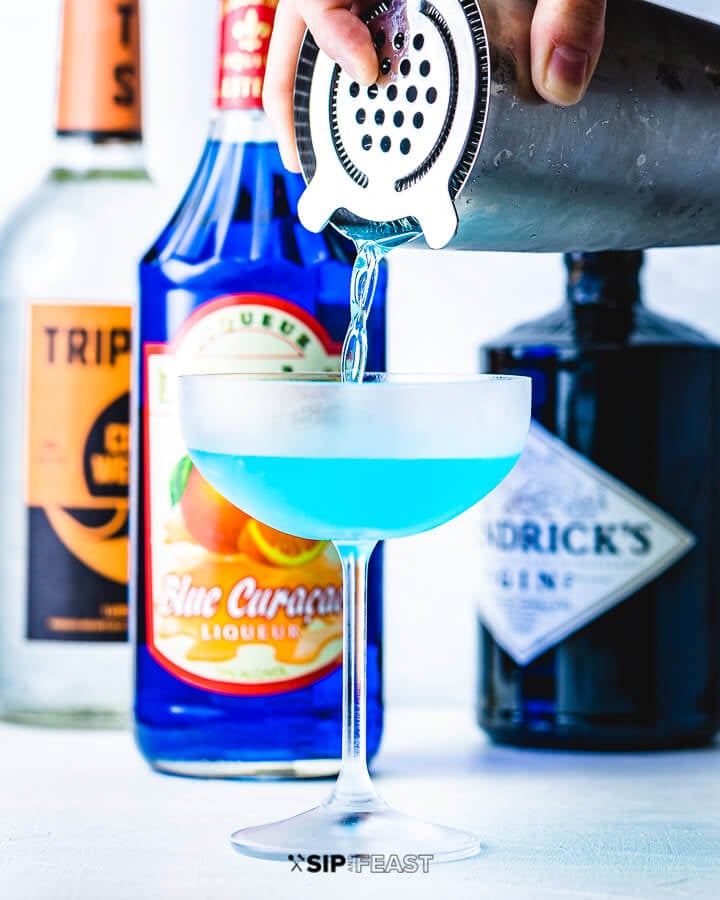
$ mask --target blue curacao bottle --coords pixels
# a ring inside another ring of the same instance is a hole
[[[327,775],[338,770],[341,747],[341,572],[333,546],[283,535],[250,518],[215,492],[192,466],[182,442],[176,399],[176,378],[179,366],[210,366],[216,371],[339,371],[342,340],[348,323],[352,246],[332,230],[316,236],[303,229],[295,215],[303,180],[285,170],[260,101],[263,71],[274,10],[264,4],[227,10],[222,3],[218,90],[209,138],[195,175],[176,213],[140,265],[141,299],[135,337],[137,368],[134,419],[133,559],[131,589],[136,654],[135,731],[139,748],[153,768],[177,774],[226,777]],[[382,728],[381,638],[382,556],[373,553],[369,583],[367,740],[369,756],[377,752]],[[385,369],[385,275],[383,271],[369,324],[369,370]]]

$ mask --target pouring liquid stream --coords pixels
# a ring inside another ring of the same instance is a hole
[[[380,264],[385,255],[393,248],[406,243],[418,236],[419,231],[415,230],[376,239],[355,238],[357,253],[352,272],[350,298],[351,318],[343,345],[341,363],[341,376],[343,382],[362,382],[365,374],[367,357],[367,321],[377,285]]]

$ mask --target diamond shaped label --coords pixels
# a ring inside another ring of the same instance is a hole
[[[481,523],[480,567],[483,581],[478,604],[481,619],[497,641],[519,664],[526,664],[663,573],[696,545],[695,537],[674,519],[562,442],[534,421],[522,457],[506,481],[477,507]]]

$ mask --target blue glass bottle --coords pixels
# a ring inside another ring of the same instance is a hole
[[[191,534],[187,507],[188,461],[175,459],[166,446],[178,427],[167,363],[213,344],[213,358],[231,369],[239,340],[246,370],[252,371],[255,348],[260,370],[339,367],[339,350],[349,319],[349,292],[353,247],[332,230],[316,236],[303,229],[295,215],[303,180],[285,170],[259,99],[262,70],[244,80],[222,68],[234,48],[233,25],[254,9],[261,23],[273,12],[261,6],[223,14],[217,100],[207,145],[188,190],[176,213],[140,265],[141,300],[136,332],[135,482],[132,595],[136,653],[135,732],[141,752],[154,768],[174,773],[205,776],[318,775],[337,771],[341,747],[341,682],[338,656],[300,676],[259,684],[238,671],[220,675],[235,659],[178,664],[178,651],[161,647],[185,647],[200,635],[235,634],[245,619],[214,624],[201,616],[179,617],[200,610],[201,595],[185,588],[194,553],[202,553]],[[370,756],[378,750],[382,726],[381,647],[381,553],[374,553],[369,582],[367,739]],[[385,275],[383,271],[369,324],[369,370],[382,371],[385,365]],[[204,542],[217,551],[206,564],[230,567],[222,541],[215,546],[215,537]],[[217,535],[228,523],[209,521],[208,506],[196,526]],[[265,653],[263,624],[255,626],[253,653]],[[173,628],[158,637],[157,622],[170,609]],[[173,506],[158,527],[152,504]],[[252,575],[271,572],[264,559]],[[237,581],[247,575],[238,562]],[[179,548],[174,558],[166,548]]]
[[[494,532],[493,547],[484,553],[494,577],[482,602],[489,603],[479,623],[478,721],[495,742],[521,746],[601,750],[666,749],[707,744],[720,729],[720,619],[717,588],[720,576],[719,499],[720,347],[699,331],[654,313],[642,303],[640,286],[641,252],[568,253],[567,303],[540,319],[523,324],[482,348],[489,372],[532,376],[534,422],[527,444],[543,452],[531,452],[494,496],[502,515],[487,520]],[[495,630],[504,609],[514,611],[514,634]],[[533,653],[518,659],[517,646],[530,633],[536,641]]]

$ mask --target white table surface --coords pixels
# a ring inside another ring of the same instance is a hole
[[[327,782],[219,782],[167,777],[152,773],[136,751],[131,736],[125,733],[48,731],[0,724],[0,899],[5,900],[280,900],[310,897],[473,898],[547,900],[619,898],[720,898],[720,748],[676,753],[625,755],[544,753],[490,747],[465,709],[389,709],[384,745],[374,770],[384,798],[404,811],[480,833],[485,851],[472,861],[432,866],[429,874],[291,873],[289,864],[244,859],[231,851],[227,837],[234,828],[292,814],[317,803],[329,788]]]

